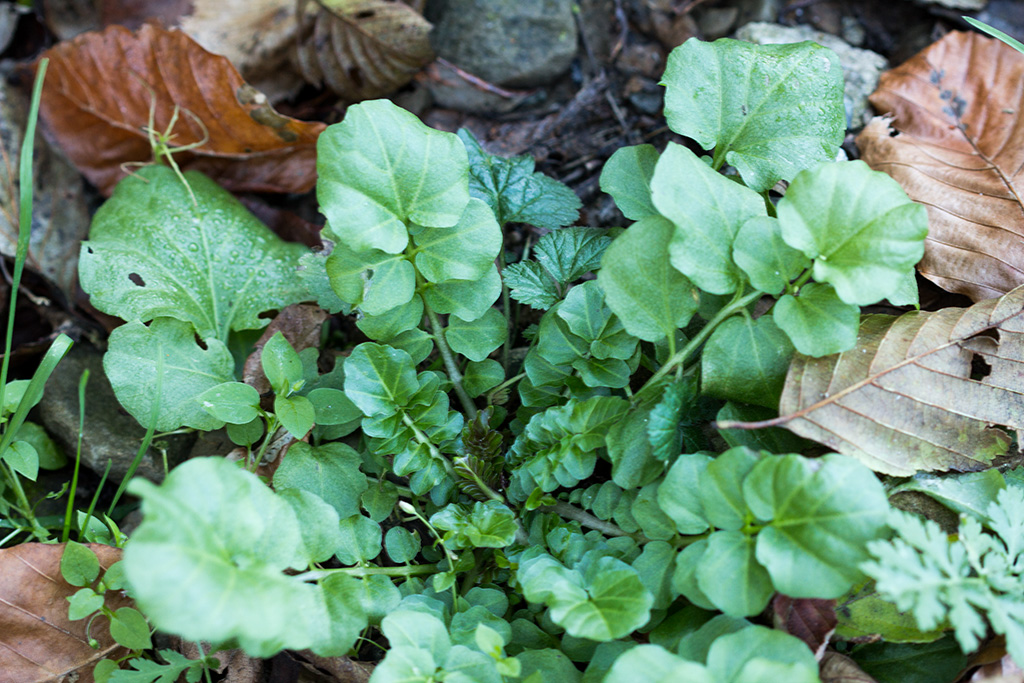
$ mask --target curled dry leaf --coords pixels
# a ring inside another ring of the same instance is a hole
[[[821,661],[820,672],[822,683],[877,683],[877,681],[862,670],[852,658],[835,652],[827,652]]]
[[[994,459],[1007,453],[1012,439],[999,425],[1014,430],[1024,429],[1024,285],[1002,297],[983,301],[968,308],[949,308],[934,312],[913,311],[899,317],[873,315],[863,318],[855,348],[821,359],[796,354],[787,375],[779,407],[780,417],[760,423],[719,423],[720,428],[781,426],[859,460],[878,472],[905,477],[920,471],[946,470],[971,471],[988,468]]]
[[[118,656],[125,650],[110,637],[107,619],[96,619],[86,636],[87,620],[68,621],[68,598],[80,589],[65,582],[60,572],[60,561],[65,545],[29,543],[0,550],[0,683],[37,683],[76,680],[80,683],[93,683],[92,671],[96,662],[109,656]],[[104,570],[121,558],[121,550],[104,545],[87,544],[97,556]],[[114,610],[133,604],[117,590],[106,594],[106,606]],[[88,643],[89,636],[97,639],[99,647],[93,650]]]
[[[973,33],[952,32],[897,68],[884,74],[869,101],[880,112],[892,117],[890,130],[888,120],[874,119],[856,139],[863,158],[872,168],[886,172],[900,182],[910,198],[927,206],[931,225],[924,257],[918,267],[922,275],[949,291],[966,294],[976,301],[1005,294],[1024,281],[1024,56],[998,41]]]
[[[351,101],[359,101],[387,94],[404,85],[426,64],[434,57],[428,37],[432,25],[407,4],[390,0],[314,0],[319,10],[310,13],[309,0],[298,0],[297,11],[300,23],[297,56],[304,78],[316,85],[324,84],[334,92]]]
[[[83,174],[107,196],[126,172],[122,164],[152,161],[153,154],[146,130],[151,110],[156,130],[165,133],[177,107],[179,111],[170,144],[175,147],[207,140],[202,146],[174,155],[181,168],[202,171],[232,191],[305,192],[315,185],[315,144],[324,124],[304,122],[281,116],[272,109],[262,94],[246,84],[228,59],[205,51],[185,33],[146,25],[135,33],[114,25],[98,33],[86,33],[52,48],[42,55],[51,59],[39,112],[48,130]]]

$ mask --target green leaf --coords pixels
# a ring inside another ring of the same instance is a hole
[[[382,532],[379,524],[364,516],[357,514],[341,520],[340,528],[342,537],[342,544],[337,551],[337,558],[344,565],[354,565],[372,561],[382,552]]]
[[[652,180],[652,200],[658,211],[677,227],[669,247],[671,264],[704,291],[714,294],[728,294],[734,292],[744,280],[744,274],[733,261],[732,248],[738,231],[749,218],[766,215],[764,200],[755,192],[720,175],[685,147],[670,142],[668,147],[658,162]]]
[[[916,491],[928,495],[959,514],[968,514],[985,521],[989,505],[997,500],[999,492],[1006,487],[1006,482],[1001,472],[997,469],[989,469],[981,472],[972,472],[959,474],[949,473],[941,476],[924,472],[917,473],[913,478],[889,491],[890,496],[906,491]]]
[[[316,425],[339,425],[348,423],[360,418],[362,413],[341,390],[327,387],[312,389],[306,396],[315,409]]]
[[[209,389],[234,379],[234,361],[226,346],[215,338],[206,340],[204,349],[198,345],[191,324],[170,318],[157,318],[148,327],[137,320],[118,327],[110,335],[107,352],[103,359],[104,370],[119,401],[140,424],[147,428],[155,421],[155,428],[160,431],[169,431],[185,426],[206,430],[222,427],[223,422],[204,410],[198,397]],[[140,377],[151,378],[146,382],[139,382]]]
[[[718,429],[719,433],[730,447],[744,446],[773,453],[784,453],[802,451],[811,443],[782,428],[773,427],[759,430],[729,429]],[[760,421],[778,416],[778,409],[768,409],[763,407],[731,402],[727,402],[719,411],[715,418],[717,422],[734,421]]]
[[[646,431],[650,418],[650,409],[639,408],[631,411],[626,417],[610,426],[606,439],[609,457],[612,463],[612,481],[624,488],[632,488],[646,485],[658,477],[664,469],[664,464],[653,457],[651,445],[646,436]]]
[[[606,229],[579,227],[571,227],[546,234],[539,239],[534,247],[534,257],[562,286],[578,279],[588,272],[595,270],[600,266],[603,253],[611,242]]]
[[[573,191],[562,183],[534,170],[535,160],[527,155],[510,158],[505,158],[487,153],[468,129],[460,129],[457,134],[465,145],[470,163],[470,193],[488,203],[501,226],[510,222],[527,223],[541,228],[554,229],[574,223],[577,219],[581,203]]]
[[[740,617],[756,615],[763,611],[775,590],[768,572],[755,559],[755,538],[736,531],[718,531],[709,536],[707,550],[703,555],[696,570],[697,583],[701,590],[714,605],[729,616]]]
[[[804,642],[789,634],[761,626],[754,625],[720,637],[713,642],[708,653],[707,666],[715,681],[723,683],[777,683],[784,680],[788,683],[819,683],[818,666],[813,653]]]
[[[740,530],[744,525],[748,514],[751,510],[762,519],[771,519],[764,516],[764,510],[753,508],[744,497],[744,480],[758,462],[762,459],[763,455],[745,447],[731,448],[710,462],[700,480],[698,495],[708,520],[714,527],[727,530]],[[808,501],[808,505],[813,505],[813,501]]]
[[[256,418],[245,424],[238,425],[230,423],[226,425],[226,431],[230,440],[237,445],[250,447],[260,439],[264,433],[265,429],[265,423],[261,418]]]
[[[900,612],[894,604],[883,599],[878,593],[873,582],[868,581],[865,585],[859,588],[855,587],[852,594],[840,599],[835,611],[838,621],[836,629],[836,637],[842,640],[851,640],[879,635],[888,643],[930,643],[944,636],[945,629],[941,627],[928,631],[923,631],[917,627],[914,616],[910,613]]]
[[[61,575],[70,585],[83,587],[89,585],[98,578],[100,568],[99,561],[95,553],[85,545],[72,541],[67,541],[60,562]]]
[[[35,481],[37,477],[39,468],[39,456],[34,446],[31,443],[21,440],[11,442],[0,458],[10,466],[13,470],[31,481]]]
[[[284,336],[282,332],[278,331],[265,344],[261,353],[261,364],[269,382],[276,394],[286,396],[292,392],[295,384],[301,382],[303,377],[302,363],[298,355]]]
[[[762,460],[750,473],[743,485],[744,497],[758,519],[772,522],[757,536],[757,560],[767,568],[777,591],[793,597],[835,598],[843,594],[863,576],[857,565],[867,559],[866,543],[885,535],[885,520],[888,504],[884,489],[870,470],[853,459],[834,454],[814,459],[786,455]]]
[[[350,106],[342,122],[328,127],[319,137],[317,147],[317,199],[340,243],[358,251],[376,249],[393,254],[401,253],[408,243],[408,223],[442,229],[458,223],[470,198],[467,185],[468,162],[464,146],[454,135],[429,128],[412,114],[385,100],[374,100]]]
[[[703,538],[684,547],[677,557],[675,570],[672,580],[672,589],[683,596],[697,607],[709,610],[717,610],[716,606],[710,600],[699,588],[696,573],[708,548],[708,538]],[[681,653],[683,648],[679,648]]]
[[[505,505],[494,500],[488,500],[483,502],[476,501],[470,510],[457,503],[452,503],[430,517],[430,523],[437,528],[449,532],[444,536],[446,544],[455,549],[480,547],[503,548],[514,542],[518,527],[514,513]]]
[[[298,522],[306,553],[313,562],[322,563],[330,559],[341,545],[342,541],[339,529],[340,519],[336,510],[315,494],[303,489],[288,488],[278,491],[279,496],[291,506]]]
[[[802,287],[797,298],[787,293],[776,304],[773,316],[778,327],[782,329],[800,353],[815,357],[821,357],[851,349],[856,343],[860,319],[860,306],[843,302],[830,284],[810,283]],[[769,407],[777,408],[778,402],[774,405]]]
[[[508,320],[496,309],[490,308],[478,319],[466,322],[457,316],[451,316],[444,331],[445,337],[452,350],[461,354],[472,361],[482,361],[492,352],[503,344],[508,336]]]
[[[344,390],[349,399],[367,416],[394,414],[398,408],[406,405],[420,386],[409,353],[374,343],[364,343],[357,346],[346,360]]]
[[[69,604],[68,619],[73,621],[85,618],[98,611],[104,604],[104,597],[90,588],[82,588],[73,595],[67,598]]]
[[[672,582],[677,554],[676,549],[668,543],[660,540],[655,540],[644,544],[642,553],[631,564],[637,572],[645,586],[651,593],[655,600],[651,607],[655,610],[664,610],[669,606],[677,595],[672,589]]]
[[[501,294],[502,286],[502,279],[498,272],[497,267],[493,265],[482,278],[475,280],[450,280],[439,283],[423,283],[423,296],[426,302],[437,314],[455,314],[465,320],[472,320],[480,317],[492,306]]]
[[[150,636],[150,628],[144,616],[138,611],[129,607],[122,607],[117,609],[110,621],[110,634],[118,644],[132,650],[143,650],[152,648],[152,642]]]
[[[652,449],[652,456],[661,461],[670,461],[683,452],[693,452],[701,449],[705,443],[697,402],[699,395],[697,374],[693,373],[685,377],[680,381],[666,387],[659,402],[651,409],[647,430],[647,437]]]
[[[487,276],[502,246],[502,234],[493,214],[484,202],[474,198],[470,200],[456,226],[441,228],[426,227],[413,236],[416,268],[427,281],[436,283],[448,280],[477,280]]]
[[[793,349],[786,334],[780,329],[771,315],[763,315],[755,320],[743,314],[727,319],[717,327],[708,340],[701,356],[702,392],[707,395],[777,409],[792,355]]]
[[[252,386],[239,382],[232,381],[217,385],[205,391],[197,397],[203,409],[218,419],[231,424],[242,425],[249,423],[257,418],[260,402],[259,392]]]
[[[674,335],[677,329],[685,326],[697,309],[697,297],[691,282],[669,263],[669,245],[675,231],[672,223],[660,217],[652,216],[636,222],[615,240],[604,254],[597,280],[605,294],[607,305],[618,317],[628,332],[646,341],[656,341]]]
[[[557,316],[563,320],[571,332],[589,344],[586,352],[598,359],[610,359],[627,360],[634,354],[637,344],[637,339],[626,331],[622,324],[606,304],[604,294],[596,281],[587,281],[573,288],[556,310]]]
[[[674,521],[679,532],[683,534],[700,534],[709,529],[709,523],[700,496],[701,483],[708,466],[713,461],[710,456],[703,454],[681,455],[671,467],[659,487],[657,497],[663,511]]]
[[[310,648],[326,657],[339,657],[349,652],[367,626],[367,613],[363,608],[359,592],[363,587],[365,582],[343,574],[331,574],[319,584],[320,593],[326,610],[327,627],[318,633],[319,638]],[[386,605],[386,600],[380,603]]]
[[[410,561],[420,552],[421,544],[418,533],[411,532],[403,527],[393,527],[386,532],[384,539],[385,550],[392,561],[398,563],[405,563]]]
[[[308,250],[301,245],[285,243],[245,209],[232,195],[204,175],[194,171],[184,174],[196,201],[171,169],[159,164],[141,168],[118,184],[112,197],[95,213],[88,241],[83,243],[79,261],[79,273],[83,289],[90,294],[90,303],[101,311],[128,320],[148,321],[160,317],[170,317],[192,324],[202,339],[226,341],[229,331],[262,328],[268,322],[258,314],[304,300],[306,292],[296,270],[299,257]]]
[[[306,290],[303,300],[316,301],[319,306],[332,315],[341,312],[346,314],[350,312],[350,308],[347,302],[343,301],[332,288],[327,266],[329,255],[328,251],[332,249],[334,243],[326,239],[322,232],[322,239],[326,242],[324,251],[304,254],[299,259],[298,275]]]
[[[409,646],[395,646],[389,648],[384,659],[375,666],[373,675],[374,683],[434,683],[438,664],[428,650]]]
[[[968,657],[961,650],[951,635],[927,644],[909,644],[882,642],[868,644],[857,649],[850,655],[866,674],[879,683],[954,683],[969,664]]]
[[[700,664],[688,661],[669,652],[658,645],[644,644],[632,648],[617,658],[602,683],[634,683],[641,671],[644,679],[650,683],[676,683],[680,681],[691,683],[713,683],[716,679]]]
[[[759,216],[750,219],[744,223],[737,234],[733,250],[733,257],[736,263],[748,276],[752,285],[757,289],[773,295],[778,295],[795,278],[812,263],[803,253],[786,244],[783,238],[777,217]]]
[[[381,628],[391,648],[414,647],[428,651],[436,659],[442,661],[447,657],[451,647],[450,637],[444,623],[435,616],[423,612],[401,609],[386,616],[381,623]]]
[[[500,363],[492,359],[485,359],[481,361],[468,363],[463,375],[463,386],[471,398],[475,398],[499,385],[505,378],[505,373]]]
[[[356,321],[357,327],[370,338],[377,341],[389,341],[402,333],[415,328],[420,324],[423,315],[424,305],[421,296],[415,295],[409,302],[378,315],[365,315]]]
[[[124,551],[124,569],[140,609],[145,612],[156,628],[190,639],[222,642],[234,638],[252,656],[267,657],[284,648],[314,647],[329,626],[323,599],[317,588],[282,572],[287,569],[304,569],[310,563],[295,514],[286,502],[271,492],[256,476],[221,458],[194,458],[173,469],[160,487],[138,478],[132,481],[128,491],[142,498],[143,519]],[[299,622],[293,618],[298,612],[305,616]]]
[[[357,252],[340,242],[334,246],[326,262],[326,270],[332,289],[343,302],[358,306],[364,312],[371,315],[378,315],[407,303],[415,293],[415,268],[404,254],[391,254],[375,249]]]
[[[600,175],[600,186],[602,191],[612,196],[617,206],[627,218],[638,221],[650,216],[657,216],[657,211],[651,201],[651,181],[659,155],[654,146],[646,144],[620,148],[615,151],[605,164]]]
[[[813,276],[816,281],[833,285],[840,299],[849,304],[870,305],[898,292],[904,283],[906,275],[923,256],[928,227],[927,213],[924,207],[911,201],[898,183],[885,173],[873,171],[862,160],[821,165],[795,176],[777,210],[781,231],[786,242],[814,260]]]
[[[546,311],[561,299],[559,285],[540,263],[535,261],[523,261],[518,263],[510,264],[501,272],[505,283],[510,288],[510,296],[517,301],[538,310]]]
[[[724,38],[709,44],[692,38],[670,53],[662,84],[666,86],[665,113],[670,129],[697,141],[704,150],[715,150],[715,169],[727,162],[738,170],[746,185],[757,193],[769,189],[779,180],[791,180],[798,172],[819,162],[834,160],[846,129],[842,71],[836,54],[812,42],[782,45],[758,45]]]
[[[315,421],[315,409],[307,397],[299,396],[286,397],[281,395],[276,395],[274,401],[274,412],[283,427],[296,439],[302,439],[312,428]]]

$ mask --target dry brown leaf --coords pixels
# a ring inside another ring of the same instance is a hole
[[[147,162],[153,158],[146,130],[152,108],[156,130],[165,131],[177,106],[182,110],[174,130],[173,147],[202,141],[205,127],[209,139],[202,147],[174,155],[181,168],[202,171],[232,191],[306,192],[315,184],[315,144],[324,124],[298,121],[276,114],[263,95],[245,83],[227,59],[205,51],[185,33],[146,25],[135,33],[114,25],[98,33],[87,33],[53,47],[42,56],[51,58],[40,113],[47,129],[85,176],[107,196],[126,172],[121,165],[127,162]]]
[[[877,683],[877,681],[862,670],[853,659],[835,652],[827,652],[821,662],[820,675],[823,683]]]
[[[835,610],[836,600],[805,598],[794,598],[778,593],[772,600],[773,621],[776,629],[781,630],[802,640],[815,654],[816,658],[820,661],[825,652],[825,648],[836,628],[838,621]]]
[[[796,354],[787,375],[779,409],[781,417],[760,423],[719,423],[719,428],[784,426],[801,436],[818,441],[839,452],[857,458],[876,471],[906,477],[918,471],[948,470],[973,471],[989,467],[995,458],[1007,453],[1012,437],[998,426],[1024,430],[1024,285],[999,298],[986,300],[967,308],[949,308],[934,312],[912,312],[899,316],[873,315],[863,318],[855,347],[843,353],[818,359]]]
[[[299,40],[297,54],[300,67],[306,79],[316,85],[324,84],[336,93],[353,102],[385,95],[408,83],[417,72],[434,57],[428,36],[432,25],[411,7],[404,3],[387,0],[314,0],[320,9],[315,14],[307,11],[310,0],[298,0],[297,12],[300,19]]]
[[[879,112],[892,116],[895,136],[883,119],[872,121],[856,140],[863,158],[872,168],[886,172],[900,182],[910,198],[927,206],[931,225],[924,258],[918,266],[920,273],[948,291],[966,294],[976,301],[1004,294],[1024,282],[1024,111],[1021,104],[1024,94],[1024,56],[998,41],[974,33],[952,32],[896,69],[884,73],[870,102]]]
[[[118,656],[126,651],[110,637],[107,619],[95,619],[87,637],[86,630],[88,620],[68,621],[68,598],[80,589],[63,581],[59,564],[65,545],[29,543],[0,550],[0,683],[69,683],[93,683],[92,671],[96,662],[109,656]],[[121,550],[98,544],[87,544],[97,555],[104,570],[121,558]],[[115,610],[133,603],[118,591],[109,591],[106,596],[106,606]],[[98,649],[91,648],[88,643],[89,635],[99,641]]]

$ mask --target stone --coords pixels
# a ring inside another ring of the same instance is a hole
[[[430,37],[436,53],[459,67],[496,85],[512,88],[531,88],[549,84],[567,71],[576,55],[578,32],[570,0],[446,0],[442,14]]]
[[[146,431],[132,416],[122,409],[103,371],[101,352],[87,346],[75,346],[65,357],[48,380],[39,407],[39,421],[70,459],[74,459],[78,441],[79,421],[78,384],[83,371],[88,370],[90,374],[85,393],[85,414],[82,443],[82,464],[102,475],[109,460],[111,462],[110,479],[117,482],[123,479],[134,459]],[[195,438],[195,434],[177,434],[155,439],[141,460],[136,475],[158,482],[164,478],[164,456],[169,469],[186,459]]]
[[[738,39],[758,44],[783,44],[810,40],[834,51],[838,55],[844,74],[844,101],[846,109],[848,128],[860,130],[874,115],[868,101],[869,95],[876,89],[881,73],[888,68],[888,62],[883,56],[869,50],[853,47],[837,36],[819,31],[805,25],[790,27],[770,23],[754,22],[741,27],[735,34]]]

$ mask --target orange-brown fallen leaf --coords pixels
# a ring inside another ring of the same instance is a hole
[[[870,100],[875,109],[891,117],[892,131],[887,120],[874,119],[856,139],[863,158],[872,168],[886,172],[900,182],[910,198],[927,206],[931,225],[924,258],[918,266],[920,273],[948,291],[966,294],[976,301],[1004,294],[1024,281],[1024,56],[998,41],[973,33],[952,32],[902,65],[884,74]]]
[[[57,45],[42,55],[51,59],[40,111],[46,129],[85,176],[107,196],[126,172],[122,164],[152,161],[153,156],[147,129],[152,109],[155,130],[165,132],[178,106],[179,110],[171,147],[206,141],[202,146],[174,155],[181,168],[205,172],[231,191],[306,192],[315,184],[315,144],[323,123],[304,122],[278,115],[259,92],[247,85],[227,59],[207,52],[184,33],[146,25],[135,33],[116,25],[99,32],[89,32]]]
[[[825,648],[836,628],[838,621],[835,610],[836,600],[805,598],[794,598],[778,593],[772,600],[771,604],[775,628],[790,634],[804,641],[815,654],[816,658],[820,661],[825,653]]]
[[[88,620],[68,621],[68,598],[80,589],[65,582],[60,573],[60,561],[65,545],[28,543],[0,550],[0,683],[61,683],[72,680],[82,683],[93,683],[92,671],[96,662],[109,656],[118,656],[126,651],[114,642],[109,633],[109,622],[104,618],[95,619],[87,637],[86,628]],[[121,558],[121,550],[103,545],[89,544],[104,570]],[[117,590],[106,593],[106,606],[114,610],[133,604]],[[88,643],[89,635],[99,642],[98,650],[91,648]]]

